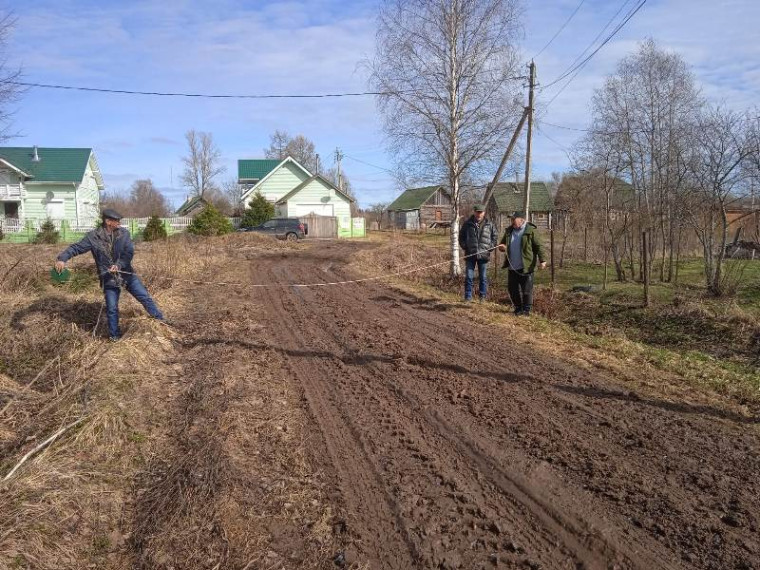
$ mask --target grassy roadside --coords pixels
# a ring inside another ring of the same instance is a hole
[[[576,361],[585,366],[611,371],[616,378],[646,386],[660,394],[697,390],[707,397],[716,394],[727,396],[735,403],[756,409],[760,401],[760,371],[757,360],[759,322],[755,312],[753,274],[748,275],[749,286],[737,298],[727,302],[706,298],[698,285],[699,265],[691,260],[682,269],[682,288],[656,284],[655,305],[648,309],[641,308],[639,283],[612,284],[607,291],[594,290],[590,293],[571,293],[568,289],[577,284],[600,282],[601,267],[574,265],[558,274],[557,286],[553,292],[548,286],[549,272],[539,274],[534,318],[516,320],[511,314],[504,284],[497,282],[492,289],[492,302],[460,307],[462,318],[468,317],[510,328],[523,341],[548,354]],[[398,234],[372,235],[377,248],[359,253],[355,262],[358,269],[369,274],[379,274],[415,262],[424,265],[446,260],[445,237],[423,238]],[[444,265],[429,271],[412,274],[393,280],[396,286],[409,293],[449,304],[459,304],[462,284],[447,278]]]

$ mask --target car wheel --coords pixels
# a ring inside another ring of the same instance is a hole
[[[297,241],[298,237],[296,233],[291,233],[293,232],[286,234],[286,239],[289,241]]]

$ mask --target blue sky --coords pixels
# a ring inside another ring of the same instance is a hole
[[[176,0],[131,2],[47,0],[0,2],[0,8],[11,9],[18,20],[9,43],[8,63],[23,66],[25,81],[121,89],[218,93],[335,93],[367,90],[366,78],[357,63],[373,53],[377,3],[329,0],[277,2],[189,1]],[[310,137],[328,167],[337,146],[345,152],[344,168],[352,181],[361,205],[393,199],[399,192],[385,168],[391,168],[373,97],[318,100],[209,100],[145,97],[31,89],[16,104],[12,128],[21,135],[7,144],[94,147],[109,190],[127,189],[135,179],[150,177],[178,204],[186,192],[178,186],[185,132],[192,128],[213,133],[228,170],[222,179],[234,177],[237,159],[261,157],[275,128]],[[679,51],[692,67],[706,95],[741,110],[760,101],[760,44],[757,40],[760,3],[755,0],[650,0],[616,38],[601,50],[550,107],[534,140],[534,179],[568,167],[567,150],[580,133],[545,123],[580,129],[588,124],[590,96],[622,57],[635,50],[638,42],[652,36],[662,47]],[[585,0],[569,25],[536,60],[539,83],[549,84],[582,52],[625,0]],[[522,55],[526,62],[547,42],[578,5],[581,0],[524,0]],[[537,101],[539,107],[556,94],[556,88],[540,92]]]

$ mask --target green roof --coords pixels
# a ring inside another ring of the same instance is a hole
[[[238,161],[238,180],[261,180],[281,163],[283,160],[271,159],[242,159]]]
[[[67,182],[78,183],[82,182],[92,150],[88,148],[52,148],[38,147],[37,152],[40,160],[36,162],[32,160],[34,155],[34,147],[0,147],[0,157],[32,177],[31,182]]]
[[[423,204],[442,186],[437,185],[435,186],[430,186],[405,190],[402,194],[387,207],[387,210],[393,210],[400,211],[420,209]]]
[[[524,184],[511,183],[499,183],[495,186],[492,199],[494,199],[499,212],[508,213],[523,210],[524,204]],[[544,182],[531,182],[530,187],[530,212],[544,212],[553,210],[553,201],[549,191],[548,185]]]

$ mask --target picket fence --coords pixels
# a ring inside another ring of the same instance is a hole
[[[0,229],[3,235],[3,242],[20,243],[29,243],[33,241],[46,219],[30,219],[0,218]],[[55,228],[59,233],[61,242],[66,243],[77,241],[100,223],[100,218],[82,219],[77,220],[52,219]],[[167,218],[160,218],[169,235],[184,232],[192,221],[192,217],[171,217]],[[150,218],[125,218],[121,220],[122,227],[128,229],[133,238],[139,238]],[[240,218],[229,218],[234,228],[238,228],[240,224]]]

